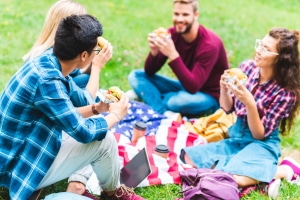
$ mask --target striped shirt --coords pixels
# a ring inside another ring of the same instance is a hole
[[[28,199],[48,171],[60,148],[61,144],[62,130],[80,142],[85,143],[103,139],[106,135],[107,129],[107,122],[102,118],[91,118],[85,119],[79,114],[76,107],[88,105],[89,101],[86,97],[85,93],[82,89],[78,88],[69,76],[64,77],[61,72],[61,66],[58,59],[54,56],[51,49],[44,54],[34,59],[27,61],[9,81],[0,98],[0,185],[9,188],[10,195],[10,199]]]
[[[265,83],[259,85],[260,68],[254,65],[253,60],[248,60],[241,63],[240,67],[244,73],[249,77],[246,84],[247,89],[253,94],[260,117],[265,129],[265,138],[273,131],[279,127],[281,120],[288,117],[291,110],[296,101],[296,96],[291,92],[279,86],[276,81],[272,79]],[[238,116],[244,118],[246,121],[247,115],[246,106],[244,105],[233,96],[235,103],[235,111]]]

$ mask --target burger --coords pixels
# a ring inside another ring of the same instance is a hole
[[[232,68],[230,69],[225,72],[227,76],[227,82],[231,82],[232,83],[236,86],[240,85],[245,83],[247,79],[247,76],[241,69],[237,68]]]
[[[154,33],[155,33],[157,37],[162,38],[171,38],[171,36],[170,32],[166,29],[162,27],[159,28],[155,30],[154,29]]]
[[[109,100],[113,102],[118,102],[121,98],[122,94],[122,90],[117,86],[113,86],[109,88],[106,92],[105,97]]]
[[[104,38],[101,36],[97,38],[97,41],[98,45],[101,49],[106,45],[108,41]]]

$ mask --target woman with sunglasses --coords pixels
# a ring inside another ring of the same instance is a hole
[[[220,85],[220,105],[227,112],[235,112],[237,116],[237,121],[229,130],[229,138],[215,143],[209,143],[205,145],[189,147],[182,149],[181,158],[184,162],[188,163],[198,168],[215,168],[233,174],[240,188],[243,188],[261,183],[272,183],[267,186],[269,196],[277,197],[281,178],[285,178],[292,183],[300,174],[300,165],[291,159],[284,159],[278,167],[278,161],[281,155],[279,134],[285,135],[290,131],[294,123],[299,106],[300,94],[299,53],[298,49],[299,31],[292,31],[282,28],[273,28],[269,32],[262,40],[256,40],[255,48],[256,52],[254,59],[242,62],[239,68],[248,76],[247,82],[243,85],[234,86],[233,84],[226,81],[226,72],[221,76]]]

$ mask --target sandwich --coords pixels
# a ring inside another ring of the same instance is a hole
[[[113,86],[109,88],[106,92],[105,97],[111,101],[114,102],[118,102],[121,98],[123,92],[122,91],[118,86]]]
[[[98,45],[101,49],[106,45],[108,41],[104,38],[101,36],[97,38]]]
[[[171,38],[171,36],[170,32],[166,29],[162,27],[159,28],[155,30],[154,29],[154,33],[155,33],[157,37],[162,38]]]
[[[240,85],[245,83],[247,79],[247,76],[241,69],[237,68],[232,68],[230,69],[225,72],[228,77],[227,78],[227,82],[231,82],[232,83],[236,86]]]

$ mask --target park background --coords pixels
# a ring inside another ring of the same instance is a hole
[[[158,27],[168,27],[172,25],[172,0],[76,0],[86,6],[89,13],[97,17],[104,27],[104,37],[110,41],[114,47],[113,57],[102,71],[100,79],[100,87],[104,89],[115,84],[125,91],[130,88],[127,80],[127,76],[131,70],[143,67],[144,60],[148,52],[147,34]],[[300,0],[200,0],[200,12],[199,23],[216,32],[223,39],[228,56],[230,67],[237,67],[242,60],[252,58],[254,53],[254,41],[259,38],[263,38],[272,27],[284,27],[290,29],[300,29]],[[0,0],[0,91],[2,92],[7,82],[22,65],[22,57],[31,47],[35,41],[43,25],[46,13],[55,0],[30,1],[26,0]],[[180,186],[172,185],[153,186],[144,188],[137,188],[136,192],[148,199],[158,200],[163,199],[169,200],[179,196]],[[282,149],[284,155],[290,155],[300,161],[300,155],[298,151],[300,146],[299,139],[300,121],[298,120],[294,129],[290,135],[282,138]],[[299,187],[284,182],[280,192],[279,199],[300,199],[300,191]],[[47,188],[46,193],[64,191],[66,184],[65,180]],[[269,199],[258,193],[254,193],[243,199]],[[167,65],[161,70],[160,74],[174,76]],[[8,198],[6,189],[0,187],[0,200]]]

